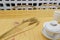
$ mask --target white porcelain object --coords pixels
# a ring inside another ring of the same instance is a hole
[[[48,38],[51,39],[55,39],[53,40],[58,39],[60,38],[60,23],[59,25],[57,21],[51,21],[49,22],[45,22],[43,25],[44,28],[42,30],[42,34]]]
[[[60,24],[60,11],[56,10],[58,11],[55,11],[54,16],[54,20],[58,21]]]

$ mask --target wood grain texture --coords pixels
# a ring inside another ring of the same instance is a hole
[[[48,39],[42,35],[42,33],[43,23],[47,21],[53,20],[53,15],[54,11],[52,10],[28,10],[30,11],[27,10],[23,11],[22,9],[21,11],[15,10],[9,10],[11,11],[5,10],[7,11],[0,11],[0,36],[15,26],[14,22],[18,22],[21,23],[22,21],[22,20],[34,17],[38,19],[40,22],[40,24],[34,28],[30,30],[20,34],[16,36],[9,39],[7,40],[50,40]],[[27,27],[26,29],[28,29]]]

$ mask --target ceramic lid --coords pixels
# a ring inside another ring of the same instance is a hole
[[[49,31],[56,33],[60,33],[60,23],[59,25],[57,21],[49,21],[51,22],[46,22],[44,23],[44,27]]]

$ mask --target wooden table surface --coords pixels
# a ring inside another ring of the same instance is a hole
[[[44,22],[53,20],[53,16],[54,10],[31,10],[27,11],[29,10],[23,10],[25,11],[21,10],[20,11],[18,10],[9,10],[11,11],[6,10],[4,11],[0,11],[0,36],[6,32],[8,31],[16,25],[13,23],[17,22],[22,23],[20,22],[24,19],[33,18],[33,17],[37,18],[38,21],[39,19],[39,25],[34,28],[32,28],[32,29],[17,35],[7,40],[50,40],[48,39],[42,35],[42,31],[43,25]],[[30,27],[26,28],[27,29]],[[21,31],[20,29],[19,31]],[[24,26],[25,26],[25,25],[24,24]],[[25,29],[24,28],[24,30],[25,30]]]

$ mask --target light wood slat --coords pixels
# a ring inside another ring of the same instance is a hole
[[[44,37],[41,33],[43,27],[43,23],[47,21],[53,20],[53,15],[54,11],[52,10],[36,10],[32,11],[34,10],[28,11],[22,11],[24,10],[20,11],[14,10],[16,11],[10,10],[12,11],[0,11],[0,35],[1,35],[7,31],[14,27],[14,22],[19,22],[20,24],[23,19],[27,19],[32,17],[36,17],[40,22],[40,24],[36,27],[30,30],[16,36],[9,39],[7,40],[13,40],[11,39],[15,38],[15,40],[48,40],[48,39]],[[2,15],[2,13],[3,13],[3,14]],[[8,15],[7,16],[7,14],[8,14]]]

